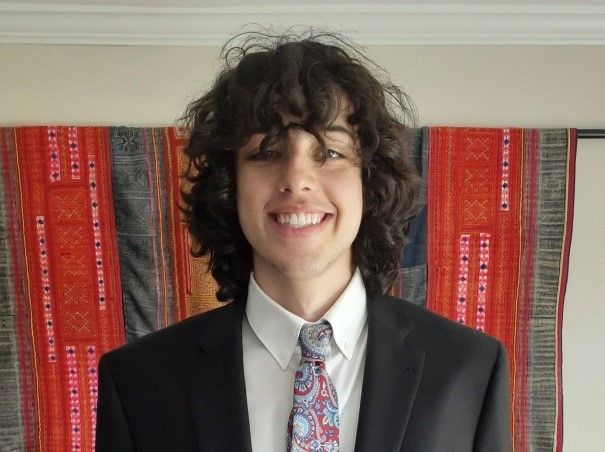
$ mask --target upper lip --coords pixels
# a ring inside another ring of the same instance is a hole
[[[268,213],[271,215],[286,214],[300,214],[298,213],[307,214],[319,214],[323,215],[328,214],[332,214],[332,212],[325,209],[318,208],[309,206],[284,206],[272,210]]]

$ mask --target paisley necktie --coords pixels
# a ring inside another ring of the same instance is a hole
[[[335,387],[326,370],[325,361],[326,350],[332,336],[332,329],[329,323],[324,322],[319,324],[307,324],[302,327],[299,336],[299,341],[301,348],[301,362],[295,376],[293,405],[288,424],[288,436],[287,451],[339,451],[339,419],[338,400]]]

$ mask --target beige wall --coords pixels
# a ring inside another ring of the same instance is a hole
[[[420,125],[460,125],[605,128],[605,47],[543,46],[386,46],[368,48],[369,52],[413,98],[418,108]],[[171,125],[183,111],[188,101],[205,89],[218,67],[217,48],[201,47],[140,47],[0,45],[0,125],[62,124]],[[605,341],[605,242],[602,238],[605,228],[605,140],[580,141],[578,148],[574,231],[568,290],[564,314],[563,340],[565,433],[565,451],[597,451],[605,444]]]

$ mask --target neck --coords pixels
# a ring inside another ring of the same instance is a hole
[[[255,267],[254,276],[256,281],[261,288],[270,298],[289,311],[309,322],[314,322],[320,319],[331,307],[349,284],[353,273],[352,269],[338,272],[327,272],[317,277],[303,278],[293,278],[283,274],[267,273]]]

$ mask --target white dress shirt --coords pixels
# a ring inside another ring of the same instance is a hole
[[[301,326],[308,322],[285,309],[267,296],[257,284],[252,273],[250,279],[245,317],[242,326],[243,360],[252,448],[253,452],[286,452],[287,426],[293,403],[293,389],[295,374],[300,362],[301,354],[298,337]],[[341,452],[354,451],[361,395],[367,340],[367,320],[366,291],[358,268],[347,287],[334,304],[319,321],[326,320],[332,325],[333,335],[326,353],[326,368],[336,388],[339,404],[340,429],[339,434]]]

